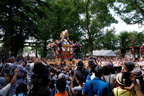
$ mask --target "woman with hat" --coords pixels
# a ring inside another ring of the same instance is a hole
[[[135,76],[136,77],[136,81],[139,86],[139,87],[144,95],[144,80],[143,75],[144,77],[144,72],[140,69],[141,68],[137,66],[137,67],[134,68],[132,72]]]
[[[117,86],[117,87],[112,90],[113,94],[113,96],[136,96],[136,93],[135,95],[134,90],[128,90],[124,89],[124,87],[129,85],[130,78],[130,74],[125,72],[121,73],[120,73],[116,76]]]

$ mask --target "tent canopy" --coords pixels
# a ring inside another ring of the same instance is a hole
[[[111,50],[94,50],[93,52],[93,56],[116,56],[116,54]],[[88,53],[87,55],[89,55]]]

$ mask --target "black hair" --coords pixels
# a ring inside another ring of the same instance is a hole
[[[24,92],[22,93],[26,96],[27,90],[27,85],[23,83],[19,84],[16,90],[16,96],[18,96],[19,93]]]
[[[86,79],[84,74],[80,73],[78,74],[76,74],[76,78],[79,80],[80,84],[83,84],[85,82],[85,78]]]
[[[115,74],[115,69],[116,68],[112,67],[110,69],[111,74]]]
[[[125,66],[127,67],[128,71],[132,71],[134,69],[135,65],[133,62],[129,61],[127,62],[125,62]]]
[[[35,96],[50,96],[50,90],[48,86],[43,86],[39,88],[37,92],[37,95]]]
[[[91,72],[95,72],[95,67],[98,66],[94,64],[90,66],[91,70]]]
[[[78,69],[81,70],[83,69],[84,65],[82,61],[79,61],[77,64]]]
[[[95,76],[99,78],[101,77],[104,72],[104,71],[103,67],[100,66],[96,66],[95,69]]]
[[[22,59],[18,58],[17,57],[16,62],[18,62]]]
[[[110,73],[110,66],[106,66],[102,67],[104,68],[104,75],[109,75]]]
[[[64,92],[66,87],[66,78],[61,78],[57,80],[56,85],[56,86],[59,91],[60,92]]]
[[[41,63],[43,62],[36,62],[35,61],[34,66],[33,72],[36,74],[48,74],[49,73],[48,69],[49,68]]]

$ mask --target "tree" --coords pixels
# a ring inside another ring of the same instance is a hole
[[[79,26],[79,22],[78,24],[79,19],[78,6],[78,2],[75,0],[51,0],[54,2],[50,2],[53,4],[53,8],[55,9],[55,15],[57,19],[57,22],[55,26],[55,33],[52,38],[54,38],[54,40],[59,38],[60,34],[58,33],[61,33],[63,30],[68,29],[68,31],[70,35],[69,37],[75,41],[79,40],[80,38],[79,36],[81,35],[79,29],[78,30]]]
[[[139,47],[144,45],[144,32],[138,32],[137,35],[137,46]]]
[[[118,42],[119,44],[118,37],[119,36],[115,35],[115,28],[109,30],[108,29],[101,35],[102,36],[98,38],[100,39],[96,39],[94,42],[94,45],[95,49],[100,49],[98,50],[103,49],[112,50],[116,50],[118,47]]]
[[[37,36],[38,34],[37,23],[37,19],[40,18],[44,18],[45,14],[43,11],[43,8],[49,6],[45,4],[47,3],[37,0],[36,1],[22,0],[14,0],[10,1],[6,0],[1,0],[0,7],[0,26],[2,26],[4,30],[5,34],[4,39],[4,44],[6,51],[5,50],[6,56],[7,59],[9,56],[9,49],[11,46],[11,50],[14,54],[14,56],[16,56],[18,51],[24,47],[23,45],[25,40],[28,39],[28,36]],[[51,10],[49,7],[49,10]]]
[[[37,46],[38,49],[40,54],[42,57],[46,57],[47,53],[47,47],[49,42],[48,41],[48,40],[53,38],[51,38],[55,32],[56,18],[55,13],[50,10],[46,8],[44,9],[43,10],[46,16],[44,17],[46,18],[39,18],[37,21],[38,28],[39,34],[36,38]]]
[[[111,23],[117,23],[117,22],[112,16],[109,11],[109,5],[110,7],[113,2],[112,0],[94,0],[96,1],[90,0],[80,0],[83,4],[83,9],[82,7],[83,11],[81,13],[83,17],[83,18],[80,22],[81,28],[85,34],[86,38],[88,42],[89,52],[91,55],[92,57],[93,45],[93,41],[100,38],[103,33],[103,31],[104,27],[109,26],[110,26]]]
[[[118,35],[119,39],[119,42],[120,48],[125,48],[129,46],[129,42],[127,38],[128,38],[129,34],[128,32],[121,32],[119,36]]]
[[[46,57],[47,53],[47,46],[49,42],[46,42],[50,39],[54,41],[53,42],[57,39],[60,39],[60,33],[66,29],[68,29],[69,37],[69,38],[75,42],[78,41],[80,41],[81,37],[81,31],[78,30],[79,26],[78,24],[79,18],[77,2],[74,1],[76,0],[46,0],[46,2],[53,10],[54,11],[44,9],[44,11],[46,14],[46,18],[38,20],[38,26],[40,34],[37,39],[37,42],[38,40],[40,46],[38,46],[39,50],[40,50],[39,53],[40,53],[42,57]],[[79,49],[75,50],[78,51],[79,51]]]
[[[106,30],[106,32],[104,36],[104,40],[102,41],[103,47],[109,50],[116,50],[118,46],[118,38],[115,34],[115,29],[110,29],[112,30]]]
[[[143,44],[144,40],[143,37],[144,39],[144,33],[142,32],[121,32],[119,36],[118,35],[119,39],[120,48],[129,48],[130,46],[137,47],[143,46],[144,42]]]
[[[144,5],[143,7],[144,3],[144,0],[116,0],[115,4],[114,4],[115,6],[113,7],[116,13],[119,14],[119,15],[123,21],[124,20],[127,24],[136,24],[136,23],[140,24],[144,24]]]

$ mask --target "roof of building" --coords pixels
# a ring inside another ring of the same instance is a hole
[[[116,54],[111,50],[93,50],[93,56],[116,56]],[[89,55],[88,53],[87,55]]]

